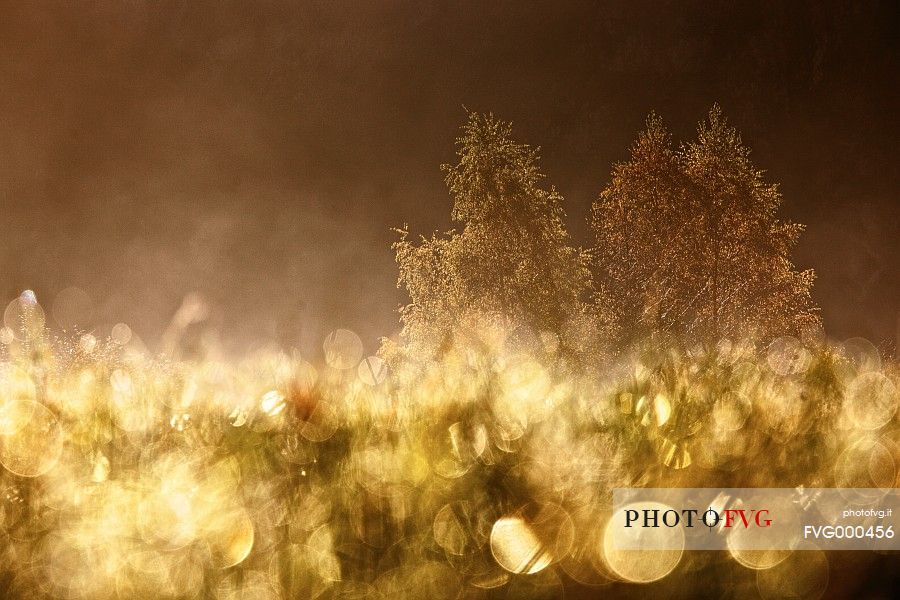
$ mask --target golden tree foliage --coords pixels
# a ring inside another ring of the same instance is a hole
[[[457,141],[458,164],[442,166],[453,201],[452,219],[463,228],[423,239],[417,244],[409,240],[407,230],[401,230],[401,239],[393,245],[399,267],[398,285],[407,288],[411,302],[401,309],[403,347],[420,357],[436,356],[452,344],[455,336],[496,326],[506,331],[524,327],[536,337],[545,334],[563,337],[564,348],[566,333],[588,316],[584,300],[591,286],[587,255],[572,245],[563,222],[562,196],[552,187],[544,187],[537,149],[513,140],[511,124],[489,115],[471,113]],[[571,335],[573,346],[584,342],[578,335]]]
[[[724,338],[766,340],[783,334],[795,334],[818,323],[817,309],[809,296],[815,273],[796,270],[789,257],[803,226],[778,219],[777,211],[783,199],[775,185],[764,182],[763,172],[755,168],[737,131],[727,123],[717,105],[699,127],[696,140],[675,150],[670,133],[653,113],[633,146],[630,161],[614,166],[611,182],[593,205],[591,223],[595,236],[594,263],[599,273],[598,305],[613,313],[623,343],[658,334],[686,341],[713,343]]]

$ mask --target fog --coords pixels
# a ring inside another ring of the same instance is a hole
[[[566,198],[571,227],[579,243],[589,243],[585,222],[590,203],[608,180],[611,163],[622,159],[650,109],[660,113],[678,136],[687,137],[712,103],[718,101],[754,151],[754,161],[783,187],[786,216],[809,225],[796,254],[798,266],[818,270],[815,292],[828,330],[837,337],[864,336],[876,341],[895,341],[900,327],[900,218],[896,153],[898,57],[895,22],[889,7],[744,7],[727,13],[697,5],[538,3],[526,10],[516,3],[445,5],[441,3],[103,3],[66,5],[5,4],[0,25],[0,290],[7,301],[29,287],[46,307],[62,289],[77,285],[95,304],[87,327],[102,329],[122,320],[151,345],[157,343],[186,295],[197,292],[210,309],[207,324],[232,351],[270,342],[314,352],[329,329],[345,326],[360,333],[369,352],[397,329],[396,307],[403,301],[390,248],[393,227],[409,223],[414,234],[449,228],[450,203],[438,166],[453,159],[453,139],[467,109],[490,111],[514,122],[521,138],[542,148],[545,169]]]

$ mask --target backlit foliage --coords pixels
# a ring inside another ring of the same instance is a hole
[[[513,140],[511,125],[488,115],[471,113],[457,144],[458,164],[443,166],[453,203],[452,218],[462,229],[411,242],[405,229],[394,246],[400,271],[399,284],[407,290],[411,302],[402,309],[403,341],[412,357],[421,358],[440,356],[459,334],[484,327],[525,328],[534,335],[546,334],[561,338],[565,349],[577,349],[594,336],[588,331],[590,316],[585,303],[592,288],[586,255],[572,244],[565,226],[561,195],[552,187],[546,187],[538,165],[538,150]]]
[[[817,309],[810,298],[813,271],[797,271],[789,256],[803,226],[778,219],[777,212],[783,200],[776,186],[765,182],[763,175],[749,160],[749,150],[715,105],[699,128],[696,140],[676,149],[659,116],[651,115],[644,130],[633,145],[630,161],[615,166],[612,181],[594,205],[591,222],[595,237],[594,260],[598,272],[599,304],[614,315],[624,342],[662,335],[670,340],[712,343],[726,337],[766,341],[783,334],[796,335],[819,324]]]

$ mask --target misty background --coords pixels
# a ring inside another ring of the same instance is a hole
[[[29,287],[46,307],[62,289],[77,285],[94,299],[92,325],[100,330],[122,320],[151,345],[157,341],[186,294],[197,291],[210,306],[209,322],[233,350],[271,341],[313,352],[329,330],[345,326],[360,334],[369,352],[377,350],[377,338],[398,330],[396,309],[403,300],[390,247],[394,227],[408,223],[414,234],[448,229],[451,203],[438,166],[454,160],[454,139],[468,109],[491,112],[514,122],[518,138],[542,148],[544,169],[564,196],[575,241],[588,245],[586,218],[590,204],[605,185],[613,163],[624,159],[649,110],[657,110],[678,138],[687,139],[713,102],[718,102],[754,152],[753,159],[784,192],[783,216],[809,225],[794,255],[798,266],[818,271],[813,294],[830,335],[893,343],[900,337],[900,174],[896,152],[900,99],[897,6],[890,3],[744,3],[738,8],[699,3],[409,2],[132,2],[0,3],[0,295],[4,304]]]

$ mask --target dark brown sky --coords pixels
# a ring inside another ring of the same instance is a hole
[[[46,305],[60,289],[76,284],[95,298],[98,322],[127,321],[149,341],[155,339],[187,291],[206,295],[228,340],[243,341],[271,338],[312,348],[334,326],[359,330],[371,351],[376,336],[394,331],[398,303],[389,227],[408,222],[416,233],[447,227],[450,204],[438,166],[453,158],[453,139],[467,107],[512,119],[522,139],[542,146],[546,171],[565,196],[573,231],[585,243],[587,206],[607,181],[611,163],[622,159],[649,109],[660,112],[678,136],[687,136],[712,102],[719,102],[753,148],[756,162],[784,187],[784,214],[809,225],[795,258],[820,273],[814,293],[832,335],[894,340],[900,327],[900,170],[898,166],[898,21],[893,4],[742,3],[738,9],[703,3],[421,2],[228,3],[131,1],[93,3],[1,3],[0,10],[0,292],[8,299],[30,286]]]

